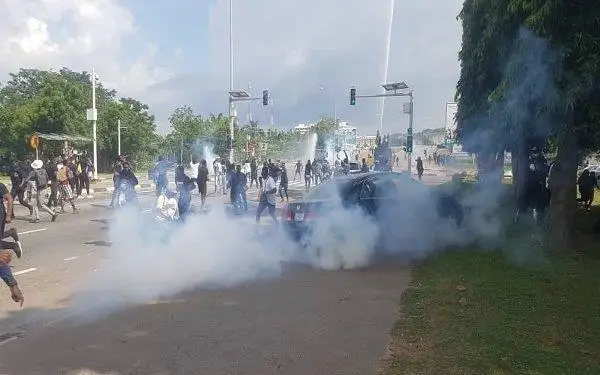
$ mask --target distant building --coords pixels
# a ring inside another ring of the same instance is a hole
[[[376,137],[376,135],[365,135],[361,136],[357,136],[357,148],[362,149],[369,149],[375,147]]]
[[[314,124],[300,124],[294,127],[294,131],[302,135],[306,134],[311,131],[309,130],[316,125]]]
[[[349,125],[348,122],[339,122],[337,128],[335,132],[335,143],[336,149],[343,150],[350,152],[356,150],[357,146],[357,128]]]

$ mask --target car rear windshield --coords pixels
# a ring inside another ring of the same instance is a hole
[[[351,188],[353,181],[351,180],[347,180],[345,181],[329,181],[322,183],[316,187],[306,195],[306,200],[325,200],[334,198],[336,194],[339,195],[344,196],[347,191]]]

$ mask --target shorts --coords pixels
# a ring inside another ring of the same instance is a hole
[[[59,186],[59,190],[63,199],[66,200],[70,200],[74,198],[72,189],[70,185],[68,184],[62,184],[62,182]]]

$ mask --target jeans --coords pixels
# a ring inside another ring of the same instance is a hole
[[[256,222],[258,223],[262,214],[265,209],[268,209],[269,214],[275,223],[277,224],[276,209],[276,208],[275,204],[271,204],[261,199],[258,206],[256,214]]]
[[[31,199],[34,200],[34,198],[36,203],[32,204],[33,208],[33,217],[35,221],[39,220],[39,210],[40,208],[44,211],[54,217],[55,212],[48,207],[42,199],[45,197],[46,188],[41,189],[37,189],[35,182],[31,181],[30,180],[29,185],[31,193]]]

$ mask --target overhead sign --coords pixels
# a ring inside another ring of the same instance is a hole
[[[28,138],[28,143],[30,147],[36,150],[38,149],[39,145],[39,138],[36,134],[32,135]]]

